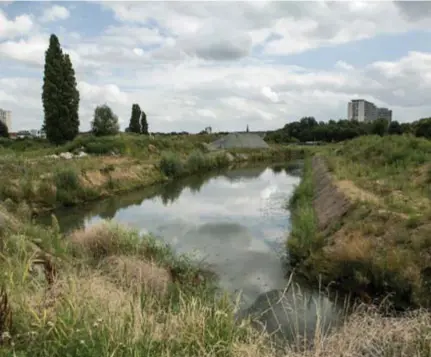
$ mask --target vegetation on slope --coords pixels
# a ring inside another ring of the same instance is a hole
[[[23,201],[30,203],[36,212],[61,206],[68,206],[93,200],[121,192],[146,186],[180,176],[202,173],[228,166],[238,161],[281,160],[288,158],[294,151],[287,147],[275,147],[270,150],[231,150],[229,154],[225,152],[207,152],[205,143],[213,141],[214,135],[200,135],[161,137],[152,138],[145,135],[121,134],[116,136],[96,137],[91,135],[82,136],[60,147],[52,147],[44,140],[20,140],[16,141],[4,139],[0,141],[0,168],[3,178],[0,183],[0,199],[10,199],[17,203]],[[68,160],[50,157],[51,155],[65,152],[78,153],[82,151],[90,155]]]
[[[60,233],[54,217],[51,229],[33,225],[28,219],[29,208],[22,204],[14,216],[0,205],[0,346],[0,356],[114,356],[218,356],[222,357],[259,356],[263,357],[284,356],[375,356],[376,351],[385,356],[426,356],[431,352],[427,337],[430,333],[431,316],[424,311],[391,319],[384,318],[375,311],[357,311],[336,331],[329,335],[322,334],[318,327],[311,349],[305,350],[307,344],[298,337],[297,343],[276,350],[266,334],[252,329],[248,319],[238,323],[235,319],[235,304],[225,295],[214,298],[215,287],[211,275],[193,264],[187,257],[174,255],[170,249],[152,238],[107,222],[85,229],[75,231],[64,237]]]
[[[333,176],[336,187],[354,204],[346,216],[339,221],[333,222],[327,229],[305,237],[295,235],[295,226],[302,222],[294,218],[292,235],[288,244],[293,255],[297,257],[299,270],[313,280],[321,279],[324,284],[336,283],[341,289],[350,290],[363,296],[367,294],[381,299],[392,293],[391,300],[399,307],[416,306],[428,306],[431,289],[431,179],[430,172],[431,144],[428,140],[407,136],[369,136],[355,139],[351,141],[326,147],[318,150],[324,156]],[[300,249],[311,240],[317,249],[307,251]],[[311,203],[309,192],[297,191],[304,201]],[[311,179],[312,172],[307,170],[304,182]]]

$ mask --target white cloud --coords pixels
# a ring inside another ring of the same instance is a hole
[[[357,3],[349,2],[243,2],[234,4],[223,2],[197,2],[192,4],[177,2],[120,3],[104,2],[102,6],[112,10],[119,23],[113,23],[96,36],[86,36],[85,32],[61,27],[57,33],[63,48],[70,54],[75,69],[81,97],[80,112],[82,130],[88,130],[96,105],[109,104],[125,126],[130,116],[131,104],[138,103],[147,112],[151,130],[158,131],[184,130],[198,132],[210,124],[214,130],[244,130],[248,123],[252,130],[278,128],[305,115],[313,115],[319,120],[338,119],[346,116],[348,100],[354,97],[363,97],[394,109],[394,120],[407,121],[426,115],[431,108],[428,104],[428,95],[431,89],[431,53],[409,52],[397,60],[386,61],[382,51],[382,60],[364,66],[352,65],[341,60],[331,64],[323,70],[283,64],[283,57],[275,59],[268,54],[284,55],[323,46],[331,46],[383,33],[390,33],[426,28],[427,19],[419,16],[419,10],[411,11],[390,2]],[[48,45],[51,24],[32,23],[32,15],[22,15],[12,20],[0,12],[0,79],[0,106],[13,111],[14,130],[40,126],[43,115],[41,99],[44,53]],[[18,26],[19,20],[28,26]]]
[[[261,91],[262,94],[273,102],[276,103],[279,101],[279,97],[278,94],[273,91],[272,90],[271,88],[266,86],[267,87],[263,87]]]
[[[14,37],[29,33],[32,29],[34,24],[30,16],[26,14],[15,17],[13,20],[9,20],[0,8],[0,40],[4,38],[14,38]]]
[[[16,41],[12,40],[5,41],[0,43],[0,58],[2,57],[11,59],[19,61],[24,63],[42,65],[44,60],[44,54],[47,48],[50,39],[45,36],[35,36],[27,39],[21,39]]]
[[[55,5],[53,6],[45,9],[40,19],[41,22],[50,22],[67,19],[70,15],[70,14],[69,10],[65,7],[63,6]]]

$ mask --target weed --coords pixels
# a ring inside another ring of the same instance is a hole
[[[165,154],[164,152],[160,161],[160,168],[161,170],[166,176],[171,177],[179,177],[184,174],[185,169],[183,164],[179,156],[171,152],[166,152]]]

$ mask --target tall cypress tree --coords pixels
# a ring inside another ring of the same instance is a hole
[[[56,35],[52,34],[50,38],[49,46],[45,54],[45,61],[42,97],[44,112],[44,122],[43,127],[49,141],[55,144],[61,144],[76,137],[79,129],[79,119],[78,115],[79,103],[79,94],[76,87],[76,83],[75,74],[69,56],[63,54],[59,41]]]
[[[141,126],[139,121],[140,119],[141,114],[141,110],[138,104],[133,104],[132,107],[131,117],[129,125],[129,132],[138,133],[142,132],[141,131]]]
[[[80,123],[79,118],[79,103],[80,99],[79,92],[77,89],[77,84],[75,76],[75,72],[72,65],[69,55],[65,53],[64,60],[64,72],[65,76],[64,81],[64,86],[63,93],[65,106],[67,107],[67,111],[68,117],[64,119],[67,120],[67,124],[66,128],[65,137],[68,140],[73,140],[79,133],[79,127]]]
[[[148,135],[148,124],[145,112],[143,111],[142,110],[141,117],[141,133],[145,135]]]
[[[51,35],[48,49],[45,54],[45,61],[43,85],[42,97],[44,112],[44,126],[48,140],[53,143],[59,144],[63,142],[64,140],[61,127],[62,108],[60,95],[63,81],[63,55],[58,38],[54,35]]]

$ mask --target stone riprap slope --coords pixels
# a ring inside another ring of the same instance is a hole
[[[210,147],[214,149],[225,149],[246,148],[250,149],[269,148],[269,146],[259,135],[250,133],[239,134],[233,133],[219,139],[211,143]]]

